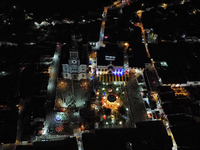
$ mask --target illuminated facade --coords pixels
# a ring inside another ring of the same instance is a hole
[[[128,78],[129,72],[125,66],[124,65],[124,56],[123,49],[120,48],[116,45],[106,45],[106,47],[105,48],[101,48],[100,51],[97,52],[97,61],[96,74],[98,77],[99,82],[112,82],[116,81],[118,83],[123,83],[124,81],[128,81]]]
[[[76,42],[75,35],[73,35],[72,38],[72,46],[69,53],[70,55],[68,60],[68,64],[62,64],[62,68],[63,72],[62,72],[64,80],[65,79],[71,79],[73,78],[75,80],[87,79],[88,78],[87,71],[87,64],[81,64],[80,61],[79,55],[78,46]]]

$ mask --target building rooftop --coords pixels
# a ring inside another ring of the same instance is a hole
[[[76,143],[76,138],[67,138],[63,140],[48,141],[42,142],[34,142],[33,145],[28,145],[30,146],[24,145],[17,145],[16,150],[28,150],[26,149],[33,150],[56,150],[54,149],[59,150],[65,150],[63,149],[72,150],[78,150],[77,141]]]
[[[83,145],[85,150],[94,150],[98,149],[111,150],[121,150],[126,149],[128,145],[132,145],[132,149],[136,150],[143,149],[155,149],[153,150],[163,149],[167,150],[171,148],[172,148],[172,143],[170,138],[167,134],[166,130],[162,122],[156,121],[152,122],[144,122],[136,123],[137,128],[128,128],[102,129],[98,129],[93,133],[87,133],[83,134]]]
[[[178,114],[188,114],[192,113],[190,111],[190,101],[188,100],[189,101],[183,100],[185,101],[181,100],[177,101],[169,100],[172,102],[162,104],[162,107],[165,113],[165,114],[169,115]]]
[[[129,60],[129,67],[132,67],[145,68],[145,63],[150,63],[150,60],[147,55],[145,47],[143,43],[130,43],[129,46],[128,54]]]
[[[10,103],[15,104],[17,103],[16,99],[19,81],[19,75],[14,73],[13,74],[5,76],[0,78],[0,91],[1,89],[0,95],[1,99],[0,97],[0,104],[3,103],[12,104]]]
[[[171,93],[175,94],[174,93],[174,92],[172,88],[170,87],[172,86],[159,86],[158,89],[160,94]]]
[[[123,66],[124,64],[124,54],[122,50],[124,49],[118,47],[118,45],[114,44],[106,44],[106,46],[105,47],[101,47],[99,51],[97,51],[97,65],[100,66],[106,66],[110,64],[111,61],[112,63],[112,65],[117,66]],[[106,60],[106,56],[109,56],[107,57],[111,56],[114,60],[112,61]]]
[[[81,42],[77,42],[79,55],[80,63],[81,64],[87,64],[88,62],[88,56],[86,55],[87,53],[86,47],[83,46]],[[61,64],[68,64],[69,57],[70,57],[69,53],[71,46],[69,45],[64,45],[63,47],[62,45],[61,51],[61,55],[60,60],[61,58]]]
[[[188,81],[200,81],[200,66],[196,64],[200,64],[200,58],[199,60],[200,52],[197,50],[200,48],[200,44],[198,43],[160,43],[158,44],[149,44],[149,51],[151,56],[156,63],[155,64],[156,67],[159,75],[162,79],[162,82],[167,84],[172,83],[185,83]]]
[[[188,116],[184,114],[179,114],[175,115],[168,115],[168,119],[171,126],[175,126],[185,124],[195,124],[196,122],[194,118],[190,116]]]
[[[0,114],[0,134],[1,132],[0,137],[0,143],[15,143],[16,139],[17,130],[18,114],[18,107],[10,107],[10,109],[8,110],[4,110],[2,111],[1,109]]]
[[[192,149],[197,150],[195,149],[200,149],[200,140],[199,142],[200,136],[200,127],[199,123],[195,124],[185,124],[179,125],[172,127],[171,126],[171,130],[176,141],[178,147],[183,148]]]
[[[174,63],[169,60],[170,61],[163,61],[159,62],[159,61],[154,64],[157,70],[159,76],[161,77],[162,81],[163,84],[184,83],[188,82],[187,81],[181,70],[175,65],[174,64]],[[168,66],[164,66],[161,64],[165,63]]]

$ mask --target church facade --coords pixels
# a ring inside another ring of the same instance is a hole
[[[72,35],[72,45],[70,49],[69,54],[68,64],[62,64],[62,68],[63,72],[62,72],[64,80],[65,79],[70,79],[77,80],[86,79],[88,78],[87,69],[87,64],[81,64],[80,57],[79,58],[79,53],[78,46],[76,42],[75,35]]]

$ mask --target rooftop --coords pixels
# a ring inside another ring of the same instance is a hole
[[[87,55],[87,51],[85,46],[84,48],[81,42],[77,42],[79,55],[80,63],[81,64],[87,64],[88,59],[86,53]],[[61,64],[68,64],[69,57],[70,57],[69,53],[71,46],[69,45],[64,45],[63,47],[62,45],[61,52]]]
[[[195,149],[199,149],[200,147],[200,141],[199,143],[200,135],[200,127],[199,123],[197,124],[188,124],[178,125],[171,128],[171,130],[173,133],[173,135],[176,140],[177,146],[181,148],[184,147],[182,148]]]
[[[156,150],[159,149],[163,149],[167,150],[171,148],[172,147],[172,143],[170,138],[167,134],[166,130],[163,125],[163,123],[158,121],[153,121],[155,122],[141,122],[136,124],[137,128],[128,128],[108,129],[101,129],[95,130],[95,133],[84,133],[83,136],[83,145],[85,150],[94,150],[98,149],[111,150],[119,150],[126,149],[128,145],[132,145],[132,149],[136,150],[143,149],[152,149]]]
[[[188,81],[200,81],[200,66],[196,64],[200,64],[200,52],[197,50],[200,48],[200,44],[198,43],[169,43],[160,43],[155,45],[153,44],[149,44],[149,51],[151,55],[151,56],[156,63],[155,64],[156,67],[159,75],[162,79],[162,82],[166,84],[173,83],[185,83]]]
[[[150,60],[147,55],[145,47],[143,43],[130,43],[128,54],[129,58],[129,67],[132,67],[145,68],[145,63],[150,63]]]
[[[63,140],[48,141],[42,142],[34,142],[34,144],[32,145],[26,146],[28,145],[17,145],[16,150],[28,150],[26,149],[33,150],[55,150],[53,149],[60,150],[66,149],[69,150],[78,150],[77,141],[76,143],[76,138],[67,138]]]
[[[118,47],[118,45],[112,44],[106,44],[106,46],[105,47],[101,47],[99,51],[97,51],[97,65],[100,66],[106,66],[110,64],[110,62],[112,62],[112,65],[117,66],[123,66],[124,64],[124,54],[122,50],[124,49]],[[106,56],[110,56],[114,58],[115,57],[114,61],[111,61],[106,60]]]

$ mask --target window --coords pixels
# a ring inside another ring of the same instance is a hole
[[[84,74],[82,74],[82,77],[84,77]]]
[[[68,74],[66,74],[66,77],[68,77]]]
[[[77,58],[78,57],[78,53],[76,52],[70,52],[70,57],[72,57],[75,58],[73,57]]]
[[[84,71],[85,70],[85,66],[82,66],[82,71]]]

